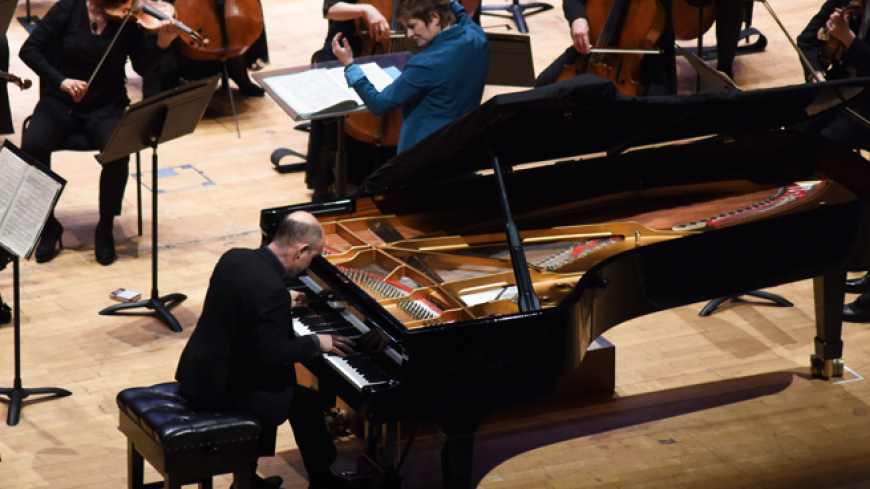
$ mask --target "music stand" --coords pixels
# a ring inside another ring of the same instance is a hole
[[[523,34],[513,34],[486,32],[489,46],[489,63],[486,81],[486,85],[499,85],[529,87],[535,87],[535,77],[533,59],[531,49],[530,36]]]
[[[187,298],[184,294],[176,293],[160,297],[158,290],[158,144],[192,133],[203,115],[214,92],[219,76],[194,82],[159,94],[128,107],[105,149],[97,158],[101,163],[113,161],[150,147],[152,152],[152,285],[150,300],[113,305],[100,311],[99,315],[154,315],[161,320],[174,332],[181,332],[182,328],[169,310]],[[154,312],[134,313],[124,312],[135,308],[147,308]]]
[[[20,290],[20,271],[19,254],[29,257],[32,252],[44,224],[54,207],[66,182],[60,177],[19,149],[7,140],[3,146],[30,165],[37,168],[43,173],[50,176],[60,184],[60,188],[41,217],[39,229],[34,234],[34,239],[26,252],[12,252],[13,260],[13,299],[14,329],[14,367],[15,375],[12,388],[0,388],[0,394],[9,397],[9,405],[7,419],[7,425],[14,426],[18,424],[21,410],[24,399],[32,395],[52,395],[56,398],[70,396],[71,392],[64,389],[51,387],[35,388],[23,388],[23,383],[21,377]]]
[[[544,3],[520,3],[519,0],[512,0],[512,4],[505,6],[480,6],[481,15],[488,15],[506,18],[513,18],[516,24],[519,32],[523,34],[528,34],[528,29],[523,15],[532,15],[553,9],[552,5]],[[511,16],[507,16],[489,12],[499,11],[507,11]],[[530,9],[535,9],[527,13],[524,12]]]
[[[265,89],[267,94],[295,121],[326,119],[333,119],[337,121],[337,136],[334,167],[336,198],[345,198],[347,193],[347,152],[345,148],[344,129],[344,122],[348,114],[368,111],[364,107],[348,112],[326,114],[310,117],[303,117],[292,108],[272,86],[272,82],[286,75],[322,68],[335,68],[343,65],[338,60],[289,68],[274,71],[253,73],[252,77]],[[358,64],[373,62],[384,68],[394,67],[403,72],[406,63],[413,55],[409,52],[403,52],[355,58],[354,62]],[[272,161],[280,173],[286,173],[304,170],[305,164],[283,165],[278,164],[281,158],[289,154],[303,156],[297,152],[283,148],[279,148],[272,153]]]

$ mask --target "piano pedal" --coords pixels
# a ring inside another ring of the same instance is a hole
[[[325,414],[325,420],[328,432],[335,438],[345,438],[352,435],[351,429],[354,421],[351,414],[341,409],[336,409]]]

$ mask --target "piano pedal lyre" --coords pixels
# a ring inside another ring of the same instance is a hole
[[[346,437],[351,434],[354,421],[353,416],[349,413],[340,408],[327,412],[325,415],[327,430],[333,438]]]
[[[837,358],[824,360],[815,355],[811,355],[811,373],[813,377],[818,378],[842,377],[843,375],[844,367],[842,358]]]

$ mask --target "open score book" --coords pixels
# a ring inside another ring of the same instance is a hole
[[[66,182],[61,178],[37,163],[7,140],[0,151],[0,244],[14,255],[28,258],[35,245],[43,226],[55,204]]]
[[[301,117],[308,118],[366,110],[364,104],[353,88],[349,87],[344,75],[344,67],[326,69],[317,69],[286,75],[264,78],[264,82]],[[359,65],[369,80],[378,91],[383,91],[400,73],[398,69],[391,67],[385,70],[375,63],[367,63]]]

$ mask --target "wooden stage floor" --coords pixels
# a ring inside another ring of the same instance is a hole
[[[482,489],[651,488],[857,488],[870,486],[870,388],[863,376],[870,373],[866,325],[844,324],[846,382],[811,380],[808,366],[815,332],[811,283],[799,282],[772,289],[796,305],[787,309],[751,304],[730,305],[708,318],[699,318],[700,303],[624,323],[605,335],[617,348],[616,395],[489,428],[479,435],[475,455]],[[231,247],[257,247],[259,209],[307,201],[311,197],[300,174],[276,174],[268,156],[282,146],[305,154],[307,138],[271,99],[238,98],[241,139],[237,138],[225,95],[220,93],[194,134],[161,146],[160,257],[160,293],[183,292],[190,298],[173,311],[185,330],[175,334],[151,317],[106,317],[96,313],[112,303],[107,294],[121,286],[149,295],[151,283],[150,189],[144,188],[146,235],[137,237],[134,178],[129,180],[123,215],[116,222],[115,237],[121,259],[107,268],[94,262],[93,247],[99,165],[87,154],[57,154],[54,168],[70,181],[56,211],[65,228],[63,253],[49,264],[22,264],[22,370],[25,387],[61,387],[74,392],[70,398],[25,403],[20,424],[11,428],[0,422],[0,488],[121,488],[126,486],[126,438],[119,432],[115,397],[121,389],[172,380],[179,355],[199,316],[210,273],[219,256]],[[273,69],[302,65],[321,46],[325,30],[320,1],[263,0]],[[746,89],[802,83],[797,57],[760,3],[755,4],[754,24],[770,39],[766,52],[738,58],[735,64],[736,82]],[[554,10],[527,18],[538,73],[569,45],[567,27],[557,1]],[[290,429],[281,427],[277,457],[261,460],[261,474],[284,476],[286,488],[305,488],[307,480]],[[406,488],[437,488],[438,439],[429,438],[417,444],[407,467]],[[822,2],[818,0],[770,0],[792,35],[797,35]],[[0,327],[0,387],[13,385],[13,328]],[[13,115],[18,129],[38,98],[37,88],[22,92],[10,86]],[[10,72],[37,81],[16,55],[27,34],[15,20],[8,33],[12,55]],[[339,469],[349,469],[360,445],[354,440],[341,441]],[[692,91],[694,79],[686,62],[679,60],[680,91]],[[11,303],[12,267],[0,273],[0,293]],[[483,17],[489,30],[505,31],[506,20]],[[53,2],[33,0],[33,11],[41,16]],[[140,79],[130,77],[132,98],[138,98]],[[231,479],[219,477],[215,487],[227,488]],[[486,5],[499,5],[505,0],[486,0]],[[488,88],[487,97],[505,89]],[[705,43],[716,43],[711,30]],[[18,145],[20,133],[8,138]]]

